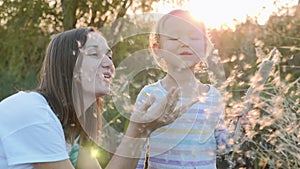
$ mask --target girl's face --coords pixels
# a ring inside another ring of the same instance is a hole
[[[114,65],[112,61],[112,52],[103,36],[99,34],[91,31],[88,35],[87,41],[83,47],[80,52],[81,52],[83,57],[81,71],[82,76],[81,76],[83,88],[84,91],[90,93],[95,93],[96,98],[97,97],[109,94],[111,89],[110,90],[110,85],[112,81],[112,77],[114,76],[115,69]]]
[[[166,19],[161,28],[160,33],[160,42],[159,47],[161,52],[160,54],[165,60],[169,70],[171,66],[172,67],[181,69],[190,68],[194,68],[195,65],[200,62],[203,57],[204,59],[205,49],[205,37],[202,31],[198,29],[189,21],[185,21],[182,19],[175,17],[171,16]]]

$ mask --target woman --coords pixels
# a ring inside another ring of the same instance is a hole
[[[92,28],[81,28],[63,32],[54,36],[49,43],[41,72],[41,79],[39,87],[35,90],[31,91],[21,91],[1,101],[0,106],[0,169],[12,168],[15,169],[19,168],[26,169],[72,169],[74,168],[69,159],[66,143],[71,144],[80,136],[80,142],[81,146],[77,163],[75,168],[83,168],[94,169],[101,168],[95,157],[90,154],[89,141],[97,142],[101,139],[100,134],[101,124],[99,106],[101,102],[100,97],[110,93],[110,85],[115,69],[112,60],[112,53],[101,33]],[[152,131],[173,121],[188,107],[193,103],[179,108],[175,110],[176,103],[178,99],[178,89],[173,88],[168,94],[162,102],[155,106],[151,106],[155,99],[154,97],[145,102],[141,108],[132,112],[131,121],[128,127],[125,135],[111,160],[106,167],[107,169],[120,168],[126,167],[127,169],[134,168],[137,163],[137,159],[140,155],[140,151],[145,144],[145,140]]]

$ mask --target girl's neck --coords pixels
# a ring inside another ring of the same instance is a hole
[[[188,98],[193,98],[197,97],[198,85],[199,87],[197,80],[193,78],[180,77],[176,76],[177,77],[172,76],[169,74],[167,74],[161,81],[162,86],[168,91],[173,87],[177,87],[180,89],[181,97]]]
[[[183,74],[176,74],[170,75],[172,74],[167,74],[162,80],[163,85],[168,91],[173,87],[186,88],[190,88],[197,85],[199,82],[195,77],[190,75],[190,76]]]
[[[180,88],[181,94],[182,97],[189,98],[194,98],[199,96],[200,94],[208,92],[209,88],[208,86],[203,84],[195,78],[195,77],[194,73],[190,70],[184,70],[180,71],[171,73],[169,71],[166,76],[161,80],[162,85],[168,92],[172,87],[176,87]]]
[[[170,87],[169,89],[172,87],[185,87],[191,85],[189,86],[194,86],[200,82],[195,78],[194,70],[191,68],[181,69],[177,69],[170,66],[168,66],[168,68],[167,75],[163,78],[163,82],[164,82],[168,83],[165,85]]]

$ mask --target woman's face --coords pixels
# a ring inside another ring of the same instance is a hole
[[[82,63],[80,71],[81,71],[81,80],[84,92],[92,94],[94,93],[96,97],[106,95],[110,93],[110,86],[112,79],[114,75],[115,69],[114,65],[112,61],[112,52],[107,43],[104,37],[98,33],[94,32],[90,32],[87,39],[86,43],[80,51],[82,58]]]

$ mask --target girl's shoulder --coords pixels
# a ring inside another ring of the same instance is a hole
[[[209,89],[207,93],[208,96],[221,97],[222,97],[222,95],[219,89],[217,89],[214,85],[210,84],[204,84],[206,85],[210,88]]]

